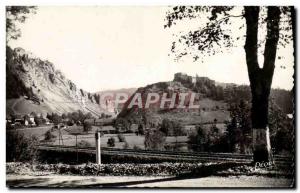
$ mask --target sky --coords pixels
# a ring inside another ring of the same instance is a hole
[[[188,74],[208,77],[219,82],[243,84],[249,84],[244,50],[242,44],[234,48],[229,52],[220,53],[214,56],[204,58],[202,62],[193,62],[188,58],[176,62],[170,53],[171,44],[174,39],[173,34],[182,31],[197,28],[197,22],[184,21],[173,29],[164,29],[166,11],[170,8],[157,6],[149,7],[124,7],[86,6],[82,7],[40,6],[35,14],[29,16],[25,23],[19,25],[22,33],[20,38],[9,43],[12,48],[21,47],[40,58],[51,62],[79,87],[90,92],[113,89],[139,87],[162,81],[171,81],[176,72],[183,72]],[[281,60],[276,60],[276,66],[272,86],[274,88],[293,89],[293,47],[291,43],[284,48],[279,48],[278,55],[283,56]],[[243,31],[237,29],[238,24],[231,27],[236,28],[235,35],[243,35]],[[279,67],[284,65],[285,69]]]

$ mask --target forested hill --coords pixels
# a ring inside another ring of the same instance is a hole
[[[167,118],[172,119],[178,119],[188,124],[198,122],[210,122],[215,119],[221,122],[228,120],[230,115],[228,109],[230,104],[239,102],[243,100],[251,104],[251,91],[249,85],[243,85],[219,83],[206,77],[194,77],[181,73],[176,73],[173,80],[169,82],[161,82],[149,85],[139,88],[135,93],[141,93],[143,101],[144,103],[148,93],[153,92],[159,93],[161,97],[163,92],[171,95],[173,93],[187,92],[191,93],[192,92],[196,93],[195,104],[200,104],[200,109],[195,110],[165,109],[163,110],[159,108],[160,101],[153,105],[148,109],[139,109],[133,105],[133,108],[128,108],[129,101],[125,105],[118,117],[137,119],[138,117],[142,117],[146,114],[150,116],[159,117],[159,119]],[[293,92],[281,89],[271,89],[270,101],[285,114],[293,113]]]

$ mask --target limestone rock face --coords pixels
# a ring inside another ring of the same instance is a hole
[[[71,80],[67,79],[63,73],[55,68],[54,64],[46,60],[42,60],[39,58],[21,48],[12,49],[7,46],[6,70],[7,78],[6,76],[7,86],[7,112],[20,114],[27,113],[34,111],[38,113],[48,113],[55,112],[60,114],[80,110],[86,112],[90,112],[96,116],[100,115],[104,110],[100,108],[99,104],[96,102],[94,94],[90,93],[78,88]]]

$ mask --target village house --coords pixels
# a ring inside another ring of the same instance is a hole
[[[25,126],[31,125],[29,126],[35,126],[36,124],[34,120],[34,114],[32,113],[28,115],[26,115],[23,117],[24,123]]]

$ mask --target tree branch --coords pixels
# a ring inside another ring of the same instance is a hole
[[[246,6],[245,6],[244,10],[245,8],[246,29],[246,42],[244,48],[245,48],[247,65],[249,78],[250,80],[250,84],[252,83],[256,76],[258,71],[260,71],[259,65],[258,62],[257,53],[258,27],[259,11],[259,7],[255,6],[256,7],[250,6],[252,7]]]
[[[265,46],[264,55],[264,59],[263,74],[264,74],[267,85],[266,86],[270,87],[271,85],[273,75],[275,66],[275,62],[276,56],[277,46],[279,38],[279,27],[280,15],[280,11],[279,7],[274,6],[270,6],[269,8],[268,6],[267,25],[267,34]]]

